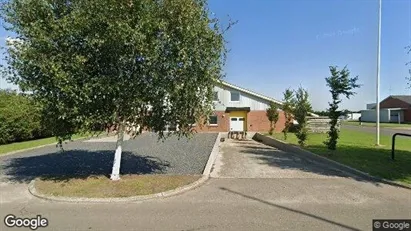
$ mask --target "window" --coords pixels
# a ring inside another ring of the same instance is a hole
[[[213,94],[213,101],[219,101],[218,95],[218,91],[214,91]]]
[[[237,118],[231,118],[231,121],[237,121]]]
[[[238,92],[231,92],[231,96],[230,101],[235,102],[239,102],[240,100],[240,93]]]
[[[218,120],[216,115],[211,115],[213,116],[209,116],[209,121],[208,119],[209,125],[218,125],[218,121],[216,120]]]

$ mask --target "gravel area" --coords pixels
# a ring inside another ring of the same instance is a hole
[[[59,152],[59,149],[54,146],[41,148],[7,156],[0,157],[0,181],[24,182],[28,182],[37,177],[42,177],[48,179],[62,180],[72,178],[85,178],[91,175],[109,175],[111,172],[115,148],[115,142],[90,142],[74,141],[64,145],[65,152]],[[170,137],[164,141],[158,141],[158,135],[150,133],[146,133],[133,140],[129,140],[124,142],[121,166],[121,174],[201,174],[206,164],[218,134],[216,133],[199,133],[194,135],[191,139],[183,138],[179,139],[175,136]]]

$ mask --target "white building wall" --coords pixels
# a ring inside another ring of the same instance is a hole
[[[347,120],[359,120],[359,117],[361,117],[361,113],[349,113],[347,116]]]
[[[365,110],[361,111],[361,121],[366,122],[376,122],[376,110]],[[388,109],[380,109],[380,122],[384,122],[386,123],[390,122],[390,110]]]
[[[266,110],[269,106],[270,102],[263,99],[260,99],[252,95],[246,93],[240,92],[236,90],[225,87],[224,88],[216,86],[214,90],[218,92],[218,96],[219,100],[220,101],[214,102],[216,112],[217,111],[223,111],[228,107],[250,107],[250,110]],[[238,102],[231,102],[231,91],[238,92],[240,93],[240,101]]]

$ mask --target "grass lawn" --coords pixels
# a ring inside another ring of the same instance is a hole
[[[36,190],[46,195],[72,197],[102,198],[119,197],[128,197],[133,196],[153,194],[170,190],[192,183],[198,180],[202,176],[196,175],[123,175],[120,181],[112,181],[105,176],[92,176],[85,179],[70,179],[66,181],[44,180],[36,179],[35,186]]]
[[[375,176],[382,177],[391,180],[409,184],[411,185],[411,138],[407,137],[397,137],[396,142],[395,161],[391,161],[391,136],[380,135],[380,143],[384,146],[378,147],[374,146],[375,142],[375,135],[373,134],[343,129],[342,128],[337,146],[337,150],[333,151],[328,150],[323,143],[328,134],[309,134],[309,136],[306,149],[312,152],[339,162],[363,171]],[[287,142],[294,144],[298,144],[295,134],[289,134]],[[283,134],[274,134],[273,137],[283,140]]]
[[[55,137],[49,137],[51,138],[46,138],[34,140],[19,142],[12,143],[8,144],[0,145],[0,155],[15,151],[31,148],[33,148],[44,145],[56,143],[54,144],[58,143],[57,142]],[[74,134],[72,138],[73,140],[89,136],[88,134]]]
[[[380,123],[380,127],[389,128],[407,129],[411,129],[411,124],[407,124],[389,123]],[[342,124],[349,125],[359,126],[372,127],[376,127],[376,123],[374,122],[363,122],[361,126],[358,121],[343,121]]]

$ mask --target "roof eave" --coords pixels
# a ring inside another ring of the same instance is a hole
[[[236,90],[244,92],[257,97],[268,101],[273,102],[280,105],[283,105],[283,102],[280,101],[272,98],[270,97],[265,96],[254,92],[237,86],[224,81],[220,80],[220,83],[225,86],[232,88]]]

